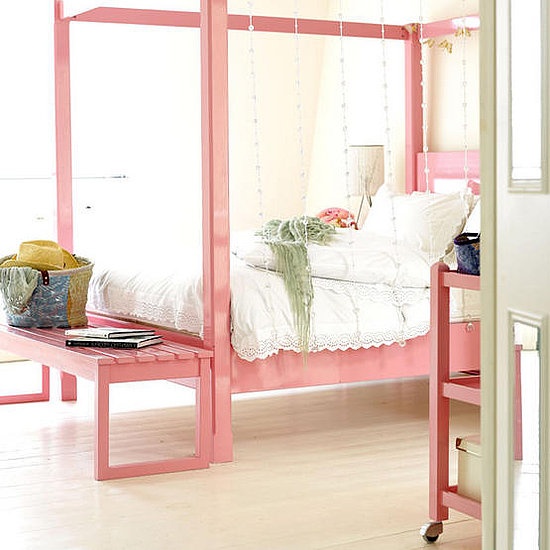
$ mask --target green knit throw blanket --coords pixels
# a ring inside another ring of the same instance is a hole
[[[292,218],[285,221],[275,219],[266,223],[258,233],[269,246],[275,257],[276,270],[281,274],[289,299],[295,328],[299,341],[300,348],[305,357],[309,349],[311,307],[314,294],[307,250],[307,243],[311,242],[325,245],[336,232],[334,226],[328,224],[315,217],[302,216]]]

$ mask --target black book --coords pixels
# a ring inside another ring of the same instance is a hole
[[[163,342],[162,341],[162,337],[158,335],[149,336],[117,338],[101,338],[81,337],[71,338],[66,340],[66,346],[73,347],[92,347],[125,349],[140,348]]]

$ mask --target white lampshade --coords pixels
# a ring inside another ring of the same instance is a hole
[[[381,145],[351,145],[349,149],[350,183],[350,191],[352,195],[364,195],[370,198],[375,194],[384,182],[384,147]]]

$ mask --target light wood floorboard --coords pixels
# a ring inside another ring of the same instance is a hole
[[[425,547],[417,530],[428,518],[428,382],[427,378],[323,388],[307,391],[273,392],[259,396],[239,396],[234,402],[235,462],[213,465],[211,469],[96,483],[92,476],[93,420],[92,385],[79,380],[79,402],[62,404],[57,397],[57,375],[52,372],[54,390],[51,402],[0,406],[0,488],[1,548],[13,550],[181,550],[360,550],[410,550]],[[114,460],[155,458],[189,451],[193,441],[192,423],[193,409],[189,404],[193,391],[173,384],[163,382],[119,385],[112,394]],[[480,522],[453,511],[435,548],[476,550],[480,548]],[[478,409],[465,404],[453,404],[451,437],[478,432]],[[22,362],[11,366],[23,374],[29,367]],[[140,413],[131,411],[152,402],[149,408]],[[450,458],[455,476],[455,450]]]

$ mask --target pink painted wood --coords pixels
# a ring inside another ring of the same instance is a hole
[[[446,382],[443,384],[441,397],[458,400],[475,405],[480,406],[481,402],[480,387],[480,379],[479,375],[471,375],[464,379],[456,379],[451,382]]]
[[[180,27],[194,27],[198,28],[200,25],[200,13],[192,12],[161,10],[106,7],[100,7],[71,16],[67,21],[93,22],[126,24]]]
[[[450,347],[449,322],[450,308],[449,304],[450,290],[442,281],[443,274],[449,270],[448,265],[441,263],[437,263],[432,267],[431,288],[431,327],[430,331],[431,351],[430,381],[429,394],[429,411],[430,433],[429,437],[430,461],[429,482],[430,486],[429,503],[429,515],[432,520],[437,521],[448,519],[448,508],[443,502],[443,491],[448,489],[449,485],[449,399],[442,399],[444,383],[448,383],[450,375]]]
[[[481,518],[481,504],[457,493],[457,487],[449,485],[449,445],[450,399],[457,399],[480,406],[480,375],[456,379],[451,379],[450,362],[451,358],[450,311],[450,288],[455,287],[476,290],[480,290],[480,277],[451,272],[446,264],[440,262],[432,266],[431,283],[431,348],[429,421],[430,427],[429,515],[431,519],[438,522],[448,519],[449,508],[453,508],[479,519]],[[466,366],[463,370],[471,371]]]
[[[267,359],[248,362],[232,353],[232,393],[278,389],[289,387],[300,387],[399,378],[428,374],[430,358],[429,335],[424,335],[407,341],[405,346],[394,345],[355,350],[324,351],[312,353],[308,356],[308,368],[297,365],[297,353],[284,351]],[[475,322],[472,326],[472,331],[467,331],[465,323],[453,323],[450,328],[452,336],[452,355],[451,370],[463,369],[466,364],[468,369],[479,369],[479,323]]]
[[[47,366],[43,365],[41,371],[41,388],[40,392],[5,395],[0,395],[0,404],[10,404],[45,401],[49,401],[50,397],[50,372]]]
[[[481,503],[457,493],[457,486],[449,486],[449,410],[450,398],[480,406],[481,402],[480,376],[468,374],[464,377],[452,377],[451,361],[453,354],[449,300],[451,287],[480,291],[480,277],[451,271],[447,265],[442,262],[432,265],[431,278],[431,348],[429,421],[430,425],[429,446],[430,450],[429,493],[429,513],[432,520],[438,522],[448,519],[450,507],[481,520]],[[523,455],[521,393],[521,346],[515,346],[515,428],[514,459],[521,460]],[[469,373],[473,370],[465,366],[462,370]]]
[[[405,346],[394,345],[368,349],[327,351],[312,353],[308,358],[308,369],[303,369],[302,362],[298,367],[297,362],[298,353],[283,351],[276,355],[265,359],[249,362],[242,359],[231,349],[231,394],[279,389],[397,378],[428,374],[430,361],[429,334],[407,341]],[[453,372],[462,369],[474,370],[479,368],[479,322],[475,321],[471,323],[454,323],[450,324],[451,340],[451,368]],[[94,324],[107,324],[111,326],[141,326],[129,322],[95,313],[87,316]],[[160,328],[156,330],[176,341],[190,345],[200,345],[201,340],[186,334]]]
[[[218,462],[232,461],[233,449],[231,423],[231,374],[230,315],[230,250],[228,158],[228,57],[227,0],[201,0],[201,58],[202,80],[202,167],[203,189],[203,287],[204,319],[204,346],[215,351],[213,362],[213,461]]]
[[[55,86],[55,132],[56,148],[57,234],[58,243],[67,250],[73,251],[74,245],[73,221],[72,154],[71,121],[70,52],[69,20],[63,19],[63,2],[59,0],[54,0],[54,64]],[[61,373],[62,400],[75,400],[77,396],[76,378],[65,373]]]
[[[199,348],[195,348],[170,341],[140,350],[133,350],[102,348],[66,348],[64,329],[28,329],[0,326],[0,348],[37,362],[41,362],[73,376],[80,376],[95,383],[94,463],[94,473],[97,480],[115,479],[203,468],[207,468],[210,462],[212,425],[211,412],[211,372],[210,365],[212,352]],[[181,458],[111,465],[109,456],[110,440],[109,409],[109,392],[111,384],[127,382],[155,380],[174,380],[193,377],[197,382],[196,391],[196,446],[194,455]]]
[[[482,516],[481,511],[481,503],[477,501],[464,496],[457,493],[457,486],[452,486],[442,492],[442,502],[447,509],[451,508],[459,511],[477,519],[481,519]]]
[[[77,383],[76,376],[60,371],[61,391],[61,397],[62,401],[77,401]]]
[[[426,153],[427,159],[428,177],[427,181],[430,190],[434,191],[434,180],[438,178],[445,179],[455,179],[464,178],[466,161],[468,168],[468,178],[479,181],[480,173],[480,158],[479,151],[475,150],[468,150],[466,159],[464,151],[439,152],[430,152]],[[417,176],[416,180],[420,190],[426,190],[426,176],[424,171],[426,164],[424,157],[424,153],[418,153],[417,158]]]
[[[59,244],[68,251],[73,251],[73,212],[71,121],[70,68],[69,21],[62,19],[63,5],[62,0],[54,0],[54,63],[55,85],[56,170],[57,192],[57,236]]]
[[[253,16],[254,31],[259,31],[295,34],[295,18],[262,16]],[[306,19],[298,18],[298,29],[300,34],[307,34],[327,36],[340,36],[340,22],[316,19]],[[382,38],[381,26],[378,24],[343,21],[342,26],[342,35],[348,37]],[[407,40],[409,36],[409,32],[406,27],[398,25],[386,25],[384,35],[386,39]],[[250,24],[248,15],[237,15],[229,14],[228,26],[230,30],[248,30]]]
[[[200,27],[201,14],[196,12],[187,12],[163,10],[139,9],[108,7],[99,7],[68,17],[68,21],[113,23],[181,27]],[[340,36],[340,21],[298,18],[298,26],[300,34],[308,34],[328,36]],[[259,32],[272,32],[293,34],[295,30],[295,18],[264,16],[253,16],[255,30]],[[347,37],[381,38],[382,34],[380,25],[376,24],[345,21],[343,25],[342,34]],[[227,14],[227,30],[249,30],[249,15]],[[409,32],[404,26],[396,25],[385,25],[385,39],[408,40]]]
[[[460,16],[455,18],[427,23],[423,24],[422,32],[423,38],[433,38],[442,36],[455,34],[462,26],[462,17]],[[476,15],[465,16],[466,28],[470,31],[475,31],[479,30],[479,19]]]
[[[419,189],[422,174],[417,175],[417,153],[423,149],[423,128],[422,95],[421,46],[417,32],[413,31],[405,44],[405,80],[406,90],[405,99],[406,103],[405,108],[405,142],[406,146],[405,151],[405,186],[407,194]]]
[[[100,8],[63,20],[61,0],[55,0],[57,24],[59,46],[56,51],[57,122],[58,172],[58,189],[64,205],[70,203],[70,119],[68,77],[68,43],[65,38],[65,26],[71,21],[95,21],[196,27],[199,23],[201,28],[203,183],[203,257],[205,337],[203,342],[188,336],[173,334],[173,339],[213,349],[214,419],[214,462],[227,461],[233,458],[231,423],[231,394],[239,392],[426,374],[429,363],[428,337],[424,337],[408,342],[405,348],[394,346],[342,352],[323,352],[310,355],[308,370],[303,368],[300,354],[286,352],[262,361],[246,363],[239,359],[231,348],[229,337],[229,272],[227,58],[227,29],[248,29],[248,17],[240,15],[227,15],[227,0],[202,0],[200,17],[189,12],[160,12],[156,10],[135,10]],[[420,150],[420,66],[419,47],[406,28],[387,25],[385,31],[386,38],[408,40],[406,60],[407,102],[407,189],[411,191],[418,188],[415,175],[416,155]],[[476,331],[467,334],[462,324],[451,328],[458,335],[453,340],[458,343],[453,355],[474,367],[479,364],[479,337]],[[294,33],[294,18],[254,17],[254,25],[258,31]],[[334,36],[340,33],[339,22],[298,19],[299,32]],[[379,25],[344,22],[342,29],[345,36],[381,37]],[[63,242],[72,244],[72,217],[65,219],[58,232]],[[64,210],[60,209],[60,215],[65,216]]]

